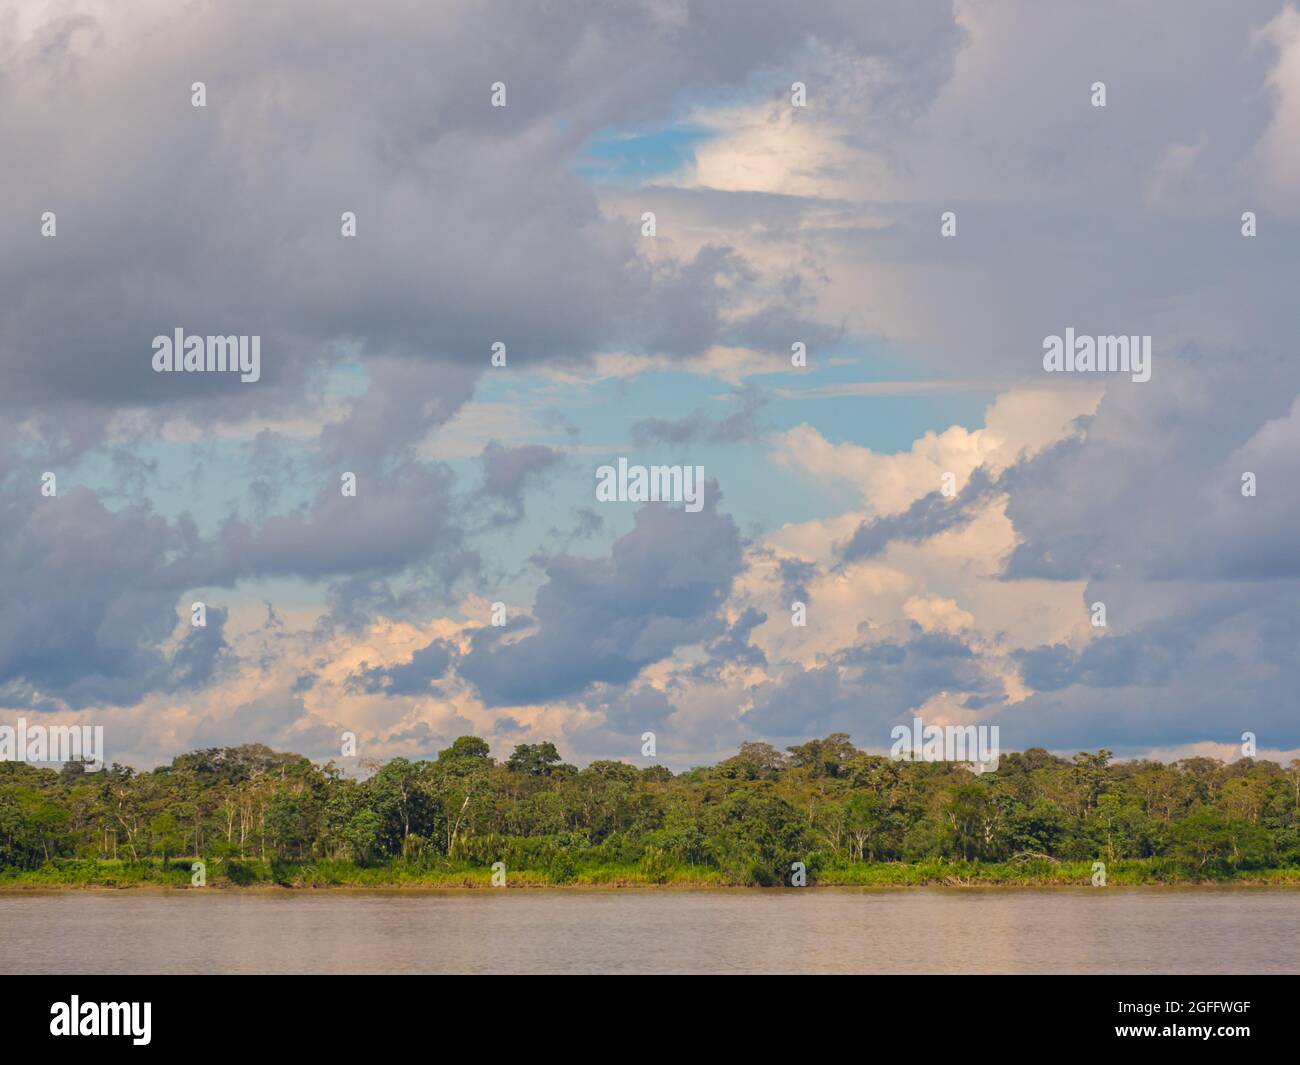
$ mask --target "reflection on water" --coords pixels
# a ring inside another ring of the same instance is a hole
[[[523,972],[554,973],[979,973],[1050,972],[1219,973],[1300,971],[1300,891],[1277,889],[1019,889],[640,891],[319,892],[31,893],[0,895],[0,973],[434,973]]]

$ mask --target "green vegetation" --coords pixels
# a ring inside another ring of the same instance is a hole
[[[0,762],[0,886],[190,886],[192,860],[203,859],[209,887],[488,887],[494,863],[503,862],[510,886],[765,885],[788,884],[792,863],[804,862],[809,882],[826,885],[1015,884],[1088,884],[1096,861],[1106,862],[1108,884],[1226,881],[1300,885],[1300,762],[1187,760],[1170,765],[1146,761],[1113,764],[1107,750],[1061,759],[1041,749],[1003,755],[998,771],[975,776],[960,764],[895,762],[855,750],[844,733],[781,750],[751,742],[721,764],[674,775],[665,768],[600,760],[581,770],[565,765],[552,743],[520,745],[504,763],[494,761],[484,740],[464,736],[428,763],[395,758],[363,780],[257,745],[193,752],[146,774],[116,764],[95,775],[72,763],[59,771]]]

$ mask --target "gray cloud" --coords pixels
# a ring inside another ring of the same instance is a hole
[[[542,445],[529,445],[510,447],[492,441],[482,452],[483,482],[479,492],[481,497],[503,508],[494,521],[499,524],[517,523],[524,515],[524,493],[548,471],[553,469],[563,461],[561,454],[552,448]]]
[[[835,548],[837,553],[846,563],[878,555],[892,542],[899,540],[915,543],[940,533],[969,523],[989,497],[997,491],[997,485],[982,468],[976,468],[971,474],[965,487],[951,500],[936,490],[920,498],[901,514],[891,515],[860,523],[848,540]]]
[[[445,675],[454,655],[454,648],[445,641],[435,640],[426,646],[416,651],[409,662],[385,668],[378,667],[365,669],[356,679],[360,689],[369,693],[383,693],[394,696],[409,695],[426,695],[430,693],[432,682]]]
[[[923,633],[913,625],[913,637],[902,643],[887,641],[840,651],[812,669],[791,663],[774,670],[774,678],[751,689],[752,706],[742,718],[745,728],[756,735],[794,738],[846,731],[861,743],[876,749],[889,746],[889,728],[910,715],[932,696],[945,691],[966,694],[981,701],[998,693],[998,685],[965,643],[953,637]]]
[[[344,345],[358,345],[365,358],[425,361],[456,380],[454,389],[430,396],[444,418],[485,363],[491,341],[505,340],[515,366],[539,358],[584,356],[604,344],[687,355],[704,349],[720,331],[718,309],[748,270],[735,251],[719,248],[651,267],[638,253],[635,228],[602,216],[592,192],[569,168],[576,149],[609,124],[666,116],[686,88],[740,84],[809,37],[926,65],[898,82],[928,96],[959,38],[945,9],[913,14],[908,3],[886,3],[870,15],[839,2],[797,17],[783,5],[721,5],[688,13],[689,31],[657,6],[638,3],[506,5],[498,18],[477,5],[399,8],[367,21],[343,3],[265,5],[235,0],[224,5],[53,17],[31,36],[5,42],[6,92],[0,102],[0,133],[13,160],[0,184],[7,204],[0,237],[10,252],[0,269],[0,357],[9,405],[63,410],[128,405],[186,410],[217,418],[285,410]],[[255,333],[263,337],[263,381],[254,387],[210,375],[154,374],[149,367],[150,338],[178,326],[195,333]],[[391,379],[377,383],[352,420],[359,438],[406,399]],[[487,86],[499,78],[509,86],[509,107],[491,108]],[[42,239],[36,220],[47,209],[59,215],[58,238]],[[340,214],[349,209],[359,217],[356,239],[340,236]],[[206,81],[207,107],[190,106],[190,84]]]
[[[9,705],[89,707],[211,685],[235,667],[224,607],[167,651],[191,589],[290,577],[318,584],[328,600],[322,631],[425,610],[452,587],[492,569],[475,525],[520,525],[526,491],[560,460],[541,445],[488,447],[481,486],[459,486],[449,466],[417,460],[419,445],[475,397],[494,340],[506,342],[512,369],[612,352],[685,358],[724,343],[784,354],[794,336],[821,353],[879,338],[920,368],[1040,382],[1041,337],[1064,329],[1154,336],[1153,381],[1114,380],[1082,434],[990,478],[978,471],[957,501],[930,494],[901,514],[861,524],[837,550],[844,565],[963,525],[997,492],[1018,536],[1003,579],[1082,580],[1111,609],[1109,632],[1085,645],[1010,649],[1033,695],[1010,707],[982,658],[965,644],[929,635],[847,650],[813,667],[770,661],[744,728],[795,737],[840,728],[871,744],[897,716],[945,690],[1004,726],[1004,743],[1153,745],[1255,730],[1275,743],[1296,743],[1300,445],[1297,272],[1300,196],[1292,174],[1261,174],[1257,147],[1279,112],[1267,78],[1277,52],[1255,32],[1283,9],[1278,0],[1085,7],[1007,3],[970,6],[958,25],[951,4],[577,2],[404,6],[375,19],[343,2],[106,6],[19,12],[0,23],[0,139],[6,145],[0,261],[0,686]],[[544,577],[532,618],[477,633],[461,663],[436,640],[403,666],[366,673],[359,684],[394,695],[419,694],[455,670],[496,707],[580,697],[615,731],[671,715],[668,699],[636,684],[641,670],[686,646],[704,647],[703,684],[731,661],[759,666],[753,610],[728,627],[719,608],[743,565],[737,528],[713,503],[700,515],[650,506],[606,557],[539,556]],[[862,154],[808,159],[797,177],[836,183],[834,197],[652,186],[627,194],[661,212],[655,251],[574,169],[594,135],[681,118],[683,102],[779,99],[794,76],[806,81],[827,145]],[[242,451],[239,486],[213,533],[153,510],[160,422],[183,414],[209,436],[191,455],[216,470],[221,422],[313,418],[334,409],[309,444],[267,429]],[[151,373],[150,338],[173,329],[262,335],[263,381]],[[646,418],[631,427],[637,443],[730,444],[762,436],[762,398],[742,390],[734,412]],[[242,705],[198,738],[331,748],[333,735],[295,732],[311,673],[291,694]],[[98,449],[112,484],[39,497],[37,478]],[[780,559],[782,596],[807,601],[812,564]],[[600,533],[605,515],[585,509],[565,544]],[[335,376],[360,366],[358,394],[329,394]],[[937,238],[938,212],[957,210],[959,237]],[[505,80],[511,105],[491,109],[487,86]],[[1110,106],[1088,107],[1088,86],[1106,80]],[[1260,212],[1259,237],[1239,236],[1244,209]],[[358,213],[358,237],[340,237],[341,211]],[[359,474],[358,499],[339,495],[344,470]],[[58,212],[58,238],[38,235],[45,210]],[[401,742],[433,743],[428,726],[408,726]],[[189,106],[192,81],[207,82],[208,107]],[[1240,495],[1244,471],[1258,476],[1258,496]],[[695,211],[707,233],[678,225]],[[144,423],[113,424],[138,407]]]
[[[638,508],[633,529],[614,544],[609,557],[589,560],[560,555],[545,564],[546,582],[538,589],[535,608],[536,630],[515,641],[505,641],[501,629],[482,629],[458,667],[459,675],[473,682],[489,705],[517,705],[577,694],[593,682],[626,683],[644,667],[671,654],[674,649],[720,635],[724,627],[715,615],[742,564],[740,535],[732,519],[717,510],[717,483],[707,482],[704,509],[694,514],[660,503]]]
[[[698,409],[678,419],[656,418],[643,419],[631,425],[632,441],[640,446],[655,444],[681,445],[701,443],[750,443],[763,435],[758,415],[769,400],[755,389],[746,387],[733,394],[737,409],[721,418],[711,418],[705,410]]]

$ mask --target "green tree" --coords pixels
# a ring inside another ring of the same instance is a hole
[[[548,741],[540,744],[519,744],[506,762],[506,767],[510,772],[533,776],[550,776],[554,769],[562,760],[554,744]]]
[[[160,853],[163,864],[166,865],[170,857],[177,855],[184,846],[184,839],[175,815],[169,813],[162,813],[149,821],[148,829],[154,849]]]

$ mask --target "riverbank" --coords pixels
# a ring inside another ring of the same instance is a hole
[[[435,864],[399,861],[363,867],[347,861],[288,862],[209,860],[203,865],[203,888],[235,891],[346,888],[492,889],[494,874],[490,867],[451,863]],[[862,863],[828,866],[808,871],[808,886],[845,887],[1005,886],[1010,887],[1090,886],[1094,879],[1094,863],[1033,858],[1014,862]],[[646,888],[687,889],[780,886],[774,877],[758,870],[729,874],[710,867],[632,865],[504,870],[506,888]],[[0,891],[152,888],[197,889],[192,858],[158,861],[62,860],[31,870],[0,869]],[[1300,867],[1242,870],[1193,871],[1162,858],[1109,862],[1104,873],[1107,886],[1228,884],[1246,886],[1300,887]]]

